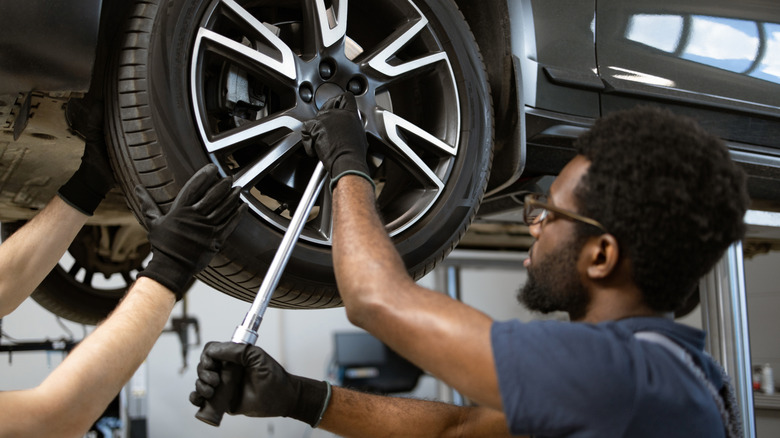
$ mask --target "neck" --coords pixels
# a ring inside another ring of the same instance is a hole
[[[591,293],[591,301],[585,314],[578,322],[596,323],[623,319],[631,317],[664,317],[668,315],[653,310],[646,305],[642,299],[642,295],[638,288],[634,287],[608,288],[601,288]]]

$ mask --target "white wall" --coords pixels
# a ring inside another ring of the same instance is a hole
[[[749,328],[752,360],[754,364],[762,364],[769,363],[776,372],[775,377],[776,383],[780,377],[776,374],[780,371],[780,343],[777,336],[780,332],[780,278],[780,252],[771,252],[767,254],[761,254],[745,260],[745,283],[747,298]]]
[[[767,254],[761,254],[745,260],[745,282],[748,312],[748,321],[752,361],[753,365],[769,363],[773,367],[775,386],[780,379],[780,343],[777,338],[780,333],[780,273],[780,252],[775,251]],[[779,403],[775,401],[773,409],[768,409],[756,403],[756,436],[759,438],[780,436],[780,411],[776,407]],[[776,392],[773,398],[780,401],[780,395]]]

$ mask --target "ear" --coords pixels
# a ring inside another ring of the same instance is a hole
[[[586,271],[588,276],[592,279],[603,279],[614,273],[617,268],[620,257],[619,248],[616,238],[610,234],[603,234],[589,240],[585,245],[584,254],[587,258],[587,266]]]

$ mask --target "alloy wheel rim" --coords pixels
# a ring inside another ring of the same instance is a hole
[[[433,25],[413,2],[334,2],[327,8],[323,0],[301,1],[297,8],[272,8],[221,0],[210,5],[196,33],[190,69],[190,89],[195,122],[206,153],[225,175],[234,175],[234,186],[241,186],[242,198],[257,216],[281,230],[285,230],[317,160],[306,155],[301,145],[300,127],[304,121],[312,118],[327,98],[347,90],[354,93],[369,140],[369,167],[377,185],[377,203],[391,237],[419,223],[444,193],[448,181],[454,177],[461,123],[458,89],[448,53],[444,49]],[[331,244],[331,196],[326,189],[319,197],[300,238],[321,245]]]

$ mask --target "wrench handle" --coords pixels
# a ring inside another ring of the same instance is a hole
[[[196,418],[210,425],[217,427],[220,425],[224,413],[229,409],[230,403],[234,396],[236,386],[232,384],[219,384],[215,389],[214,395],[209,399],[205,400],[204,404],[195,415]],[[239,377],[243,371],[239,364],[228,362],[222,362],[222,366],[220,372],[220,378],[221,382],[232,382],[232,380]]]
[[[300,235],[306,220],[324,183],[327,174],[322,162],[318,162],[311,178],[304,192],[299,208],[295,212],[288,228],[266,274],[259,290],[241,325],[237,327],[233,335],[232,342],[254,345],[257,339],[257,330],[284,269],[292,253],[293,248]],[[240,376],[243,370],[239,364],[223,362],[220,372],[220,384],[216,387],[214,395],[204,403],[195,415],[199,420],[216,427],[220,425],[223,415],[228,409],[235,394],[235,385],[231,383]]]

